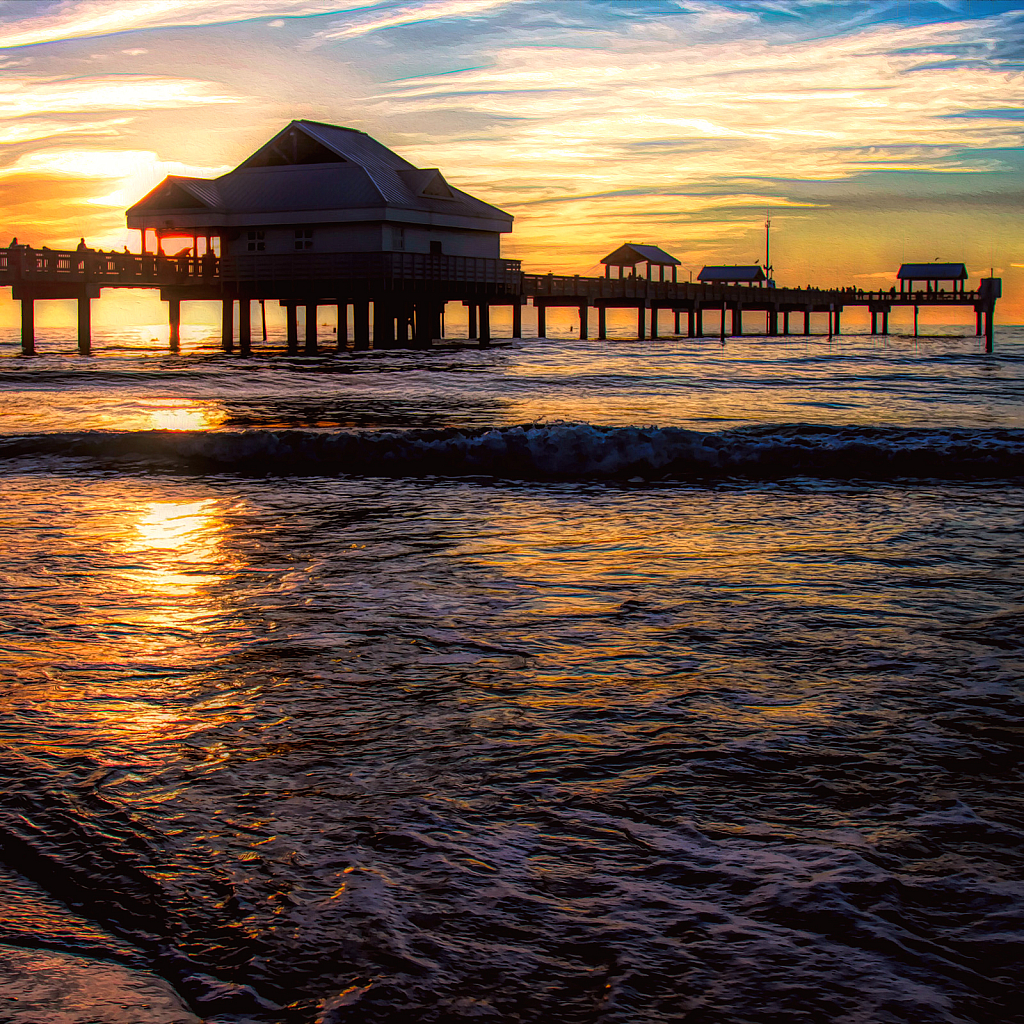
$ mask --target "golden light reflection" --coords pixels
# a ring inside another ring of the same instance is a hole
[[[193,502],[159,501],[145,505],[122,543],[126,551],[146,554],[145,564],[130,571],[129,578],[148,593],[179,599],[194,597],[202,588],[224,580],[221,546],[222,525],[214,500]]]
[[[213,428],[223,422],[225,417],[223,411],[214,407],[187,402],[168,402],[148,411],[151,429],[179,431],[198,430]]]

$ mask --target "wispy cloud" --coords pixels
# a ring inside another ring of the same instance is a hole
[[[362,6],[374,6],[360,1],[332,3],[321,0],[130,0],[68,0],[51,13],[37,15],[33,6],[16,4],[8,5],[0,30],[0,49],[29,46],[76,38],[84,38],[156,28],[196,26],[288,16],[327,14]]]
[[[418,2],[397,3],[353,4],[353,10],[360,8],[359,13],[333,23],[328,28],[318,31],[313,37],[316,42],[349,39],[385,29],[455,18],[477,18],[516,2],[525,4],[526,0],[418,0]]]
[[[199,105],[240,103],[245,97],[219,91],[211,83],[186,78],[128,75],[118,75],[66,78],[45,78],[20,75],[0,78],[0,118],[14,118],[40,114],[77,113],[92,111],[136,111]]]

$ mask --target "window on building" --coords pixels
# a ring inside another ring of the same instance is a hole
[[[405,250],[405,231],[404,227],[392,226],[391,230],[392,234],[392,247],[396,250]]]
[[[294,250],[311,250],[313,247],[313,229],[297,229],[294,233]]]
[[[261,230],[252,230],[248,232],[248,239],[247,248],[249,252],[260,251],[265,251],[265,232]]]
[[[442,255],[442,242],[438,240],[432,240],[430,243],[430,253],[436,255]]]

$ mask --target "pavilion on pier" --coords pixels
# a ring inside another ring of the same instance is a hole
[[[672,267],[672,281],[677,282],[677,268],[681,262],[658,246],[627,242],[600,261],[605,267],[605,278],[611,278],[611,267],[618,267],[618,279],[624,278],[624,268],[630,268],[630,277],[638,277],[637,267],[646,266],[646,277],[650,280],[666,281],[665,268]],[[660,278],[655,278],[653,272],[655,267],[659,268]]]

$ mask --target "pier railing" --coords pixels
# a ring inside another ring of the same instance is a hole
[[[511,260],[404,252],[259,254],[219,257],[210,254],[199,257],[93,251],[65,251],[19,247],[0,250],[0,281],[89,283],[104,286],[159,286],[251,282],[388,279],[409,282],[461,283],[495,285],[519,293],[522,277],[520,261]]]
[[[917,292],[901,291],[894,287],[887,290],[837,289],[786,287],[764,287],[692,282],[665,282],[640,278],[610,278],[524,273],[522,277],[523,294],[542,299],[547,298],[599,303],[603,300],[619,300],[664,303],[739,303],[750,308],[781,305],[818,306],[824,303],[840,305],[910,305],[914,303],[932,305],[967,305],[988,300],[983,281],[981,290],[947,291],[922,290]]]

